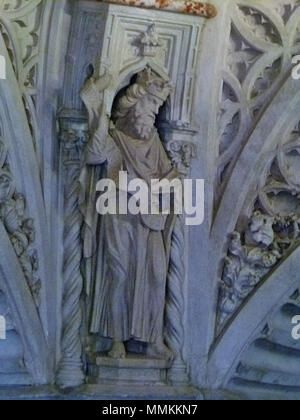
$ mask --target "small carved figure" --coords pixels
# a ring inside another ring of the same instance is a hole
[[[152,24],[143,35],[141,39],[141,43],[143,48],[143,54],[144,56],[155,57],[155,56],[157,52],[157,48],[161,46],[158,37],[156,33],[156,29],[155,24]]]
[[[228,318],[259,283],[264,276],[271,270],[282,257],[277,235],[274,230],[274,226],[280,222],[273,217],[264,214],[257,210],[253,215],[248,228],[245,234],[245,241],[243,246],[240,232],[234,232],[231,236],[228,255],[225,260],[220,300],[220,311],[219,321],[222,325]]]

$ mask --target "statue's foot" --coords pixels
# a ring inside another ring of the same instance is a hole
[[[109,357],[116,359],[121,359],[126,357],[126,352],[125,347],[123,342],[114,341],[111,349],[109,353],[108,354]]]
[[[161,343],[152,343],[154,344],[149,344],[147,350],[147,356],[153,358],[161,359],[169,361],[172,361],[174,357],[173,353],[171,351],[165,344]]]

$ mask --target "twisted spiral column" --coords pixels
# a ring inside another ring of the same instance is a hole
[[[166,304],[165,335],[165,339],[168,346],[172,351],[174,355],[174,361],[172,366],[168,373],[168,380],[172,383],[188,383],[189,379],[187,374],[186,365],[183,359],[183,352],[185,340],[185,326],[184,322],[185,306],[185,279],[186,275],[185,252],[186,248],[185,227],[185,214],[177,216],[173,232],[171,248]],[[192,160],[196,155],[196,149],[193,143],[180,140],[182,136],[181,128],[173,128],[166,131],[166,133],[169,137],[167,144],[167,151],[182,180],[187,176],[190,170]]]
[[[184,216],[180,214],[177,218],[173,232],[170,259],[170,266],[168,276],[168,286],[166,304],[166,326],[165,337],[167,345],[172,351],[174,355],[174,361],[172,367],[168,373],[168,380],[173,383],[184,382],[188,382],[185,363],[182,356],[185,336],[183,319],[185,310],[184,295],[185,269],[185,241],[184,220]]]
[[[81,297],[83,289],[83,279],[80,268],[82,259],[81,230],[83,220],[78,205],[80,189],[79,179],[80,173],[80,152],[83,145],[82,138],[72,134],[65,134],[60,137],[64,142],[63,146],[65,185],[65,214],[64,247],[63,284],[62,309],[62,330],[61,353],[62,355],[57,376],[57,384],[63,388],[73,387],[81,385],[85,381],[85,376],[83,371],[82,350],[82,346],[80,332],[83,316],[81,306]]]

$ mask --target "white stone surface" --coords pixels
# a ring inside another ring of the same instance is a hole
[[[91,311],[91,284],[88,279],[95,262],[91,260],[81,273],[80,213],[77,206],[76,177],[90,126],[79,92],[93,72],[99,77],[110,72],[111,80],[103,98],[104,110],[109,116],[117,93],[148,65],[165,80],[170,80],[175,88],[160,121],[160,132],[169,154],[181,175],[206,179],[206,217],[204,225],[187,230],[178,225],[172,242],[170,284],[166,301],[166,340],[177,358],[167,374],[168,385],[163,386],[165,398],[198,397],[210,399],[267,398],[299,399],[299,375],[290,371],[293,364],[297,365],[299,345],[290,339],[288,318],[299,310],[299,237],[295,233],[299,227],[299,159],[300,83],[291,77],[292,58],[300,49],[300,10],[298,0],[210,0],[219,13],[213,19],[88,1],[77,2],[41,0],[1,1],[0,10],[0,52],[6,59],[8,78],[0,81],[0,138],[9,150],[7,154],[0,150],[0,166],[7,164],[17,192],[25,198],[24,219],[33,220],[35,233],[34,244],[39,264],[35,273],[41,283],[40,303],[32,293],[25,260],[11,244],[19,229],[10,232],[10,221],[3,209],[8,205],[1,201],[0,289],[4,294],[11,312],[15,335],[5,347],[0,341],[0,384],[50,384],[45,388],[3,390],[0,398],[66,398],[51,388],[60,365],[66,367],[60,385],[77,385],[83,382],[85,372],[82,357],[95,355],[109,347],[88,333],[86,317]],[[256,287],[252,290],[250,275],[255,270],[252,259],[245,261],[246,246],[259,253],[272,253],[276,244],[259,241],[250,245],[244,237],[253,214],[258,209],[266,219],[292,220],[283,256],[258,277]],[[231,258],[229,237],[235,231],[241,236],[242,262],[252,272],[242,278],[249,292],[230,313],[230,321],[217,328],[219,316],[219,294],[222,283],[225,257]],[[139,389],[133,385],[131,389],[94,385],[81,388],[72,394],[73,398],[156,396],[162,391],[159,387]],[[75,146],[68,156],[76,159],[77,168],[66,178],[66,160],[63,138],[75,138]],[[23,368],[13,377],[1,371],[1,363],[15,363],[14,355],[25,360]],[[69,347],[74,350],[65,364],[63,356]],[[186,384],[182,387],[175,387],[180,380]]]

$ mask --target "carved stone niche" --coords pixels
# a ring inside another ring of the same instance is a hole
[[[127,264],[117,258],[118,244],[110,251],[114,256],[114,270],[110,266],[110,256],[103,257],[106,253],[112,238],[105,229],[105,220],[98,217],[97,226],[94,230],[98,249],[91,259],[86,259],[86,265],[90,267],[86,274],[85,282],[94,287],[86,306],[92,311],[86,315],[88,319],[92,319],[91,326],[87,326],[89,334],[88,371],[90,382],[101,384],[113,383],[119,385],[134,384],[147,385],[188,384],[188,378],[183,357],[185,327],[182,321],[184,316],[185,304],[184,286],[185,282],[185,244],[184,217],[177,217],[171,232],[172,241],[169,245],[170,259],[169,269],[165,274],[165,285],[158,295],[162,295],[167,290],[162,306],[158,305],[159,300],[154,291],[149,294],[156,313],[161,312],[164,324],[160,334],[165,346],[165,356],[153,354],[153,342],[130,336],[129,332],[121,332],[130,338],[124,340],[125,348],[120,343],[115,346],[114,333],[116,327],[111,327],[104,337],[105,327],[100,320],[109,316],[110,310],[103,312],[101,306],[115,306],[118,312],[122,310],[122,305],[126,305],[134,320],[137,312],[146,319],[145,326],[153,316],[147,304],[135,311],[134,305],[139,306],[139,299],[129,303],[121,298],[119,303],[109,299],[113,291],[107,292],[108,284],[116,282],[115,278],[122,278],[123,272],[117,269],[120,264],[124,271]],[[161,71],[162,76],[148,66],[131,79],[131,84],[118,92],[113,102],[110,122],[103,111],[105,92],[110,87],[111,79],[106,76],[89,80],[82,91],[82,98],[86,105],[90,119],[90,127],[94,127],[85,158],[90,170],[91,166],[95,166],[90,179],[100,179],[103,170],[109,178],[114,179],[119,156],[128,165],[126,154],[122,155],[123,149],[117,149],[118,138],[123,136],[131,153],[129,144],[137,138],[144,139],[145,146],[152,138],[139,129],[138,122],[146,118],[149,105],[145,106],[145,100],[150,102],[155,98],[162,102],[172,90],[169,80]],[[161,147],[161,152],[165,148],[169,163],[177,178],[187,176],[192,160],[195,155],[195,147],[188,136],[195,133],[187,128],[184,134],[180,127],[172,127],[172,131],[166,124],[160,121],[164,114],[164,109],[158,116],[156,124],[160,132],[155,135],[154,147]],[[140,267],[151,264],[152,253],[142,255],[135,251],[135,243],[123,250],[134,257],[130,262],[131,267],[137,264],[137,273]],[[141,293],[140,300],[148,299],[146,291],[141,291],[144,281],[138,277],[134,283],[134,294]],[[136,109],[124,119],[123,113],[135,98],[136,92],[138,98]],[[132,322],[131,331],[138,331],[137,336],[142,333],[138,321]],[[134,163],[135,167],[139,165],[139,178],[143,173],[143,162],[139,162],[136,156]],[[143,243],[143,237],[137,237],[137,245],[148,250],[147,242]],[[155,260],[155,265],[159,267],[165,256],[161,252]],[[83,216],[86,222],[90,220],[87,214],[90,208],[83,205]],[[140,117],[134,116],[143,105],[145,114]],[[118,229],[122,243],[122,223],[118,221]],[[145,276],[145,283],[151,280],[146,271],[139,276]],[[135,273],[125,275],[123,282],[127,282]],[[150,238],[154,232],[150,221],[149,230]],[[103,278],[100,282],[99,264],[102,268]],[[147,166],[151,164],[151,153],[148,153]],[[90,185],[83,185],[87,191],[93,191]],[[154,323],[149,329],[156,329],[158,325]],[[116,289],[122,286],[122,282],[115,285]],[[140,219],[136,218],[134,225],[140,223]],[[158,235],[155,240],[159,248],[159,242]],[[111,280],[105,280],[105,276],[111,276]],[[139,140],[139,149],[143,141]],[[174,359],[169,359],[171,352]],[[130,225],[130,217],[126,223]],[[160,235],[159,229],[155,234]],[[98,293],[101,289],[103,296]]]
[[[194,139],[197,129],[192,124],[192,112],[197,58],[204,18],[181,15],[180,21],[176,14],[101,3],[79,2],[75,7],[67,64],[65,89],[62,107],[67,110],[69,126],[65,131],[66,122],[61,125],[61,139],[69,138],[70,126],[76,126],[76,115],[84,119],[88,113],[90,141],[87,150],[87,157],[93,145],[93,139],[101,139],[99,153],[104,153],[104,145],[111,118],[116,98],[138,78],[147,76],[157,78],[165,90],[171,84],[173,89],[156,122],[162,143],[172,164],[182,178],[187,176],[197,149]],[[80,175],[81,193],[77,188],[75,169],[70,185],[65,177],[69,173],[64,169],[66,221],[76,219],[76,232],[66,227],[66,233],[75,234],[75,240],[65,243],[65,276],[63,307],[62,353],[70,356],[70,348],[74,353],[70,360],[62,360],[58,382],[61,387],[82,384],[83,360],[87,362],[87,382],[100,385],[110,383],[117,385],[151,384],[168,385],[188,384],[186,353],[186,286],[187,274],[185,265],[187,236],[183,217],[177,217],[170,243],[170,264],[167,276],[167,288],[164,312],[164,342],[173,354],[174,360],[160,359],[146,355],[147,345],[130,340],[127,344],[128,357],[107,357],[111,347],[111,340],[99,335],[91,325],[91,320],[98,321],[100,314],[94,303],[105,293],[94,279],[106,278],[101,272],[99,253],[89,252],[88,241],[79,242],[80,213],[86,223],[96,219],[96,240],[106,249],[100,219],[96,213],[95,188],[88,188],[84,171]],[[102,178],[106,168],[105,158],[101,164],[99,160],[94,173],[94,182]],[[85,157],[83,148],[77,148],[77,163]],[[87,232],[85,222],[81,234],[84,239]],[[84,296],[85,305],[82,313],[81,296]],[[68,277],[68,273],[78,272],[77,276]],[[89,219],[87,211],[92,211]],[[79,261],[79,255],[85,256]],[[78,165],[77,178],[79,182]]]

